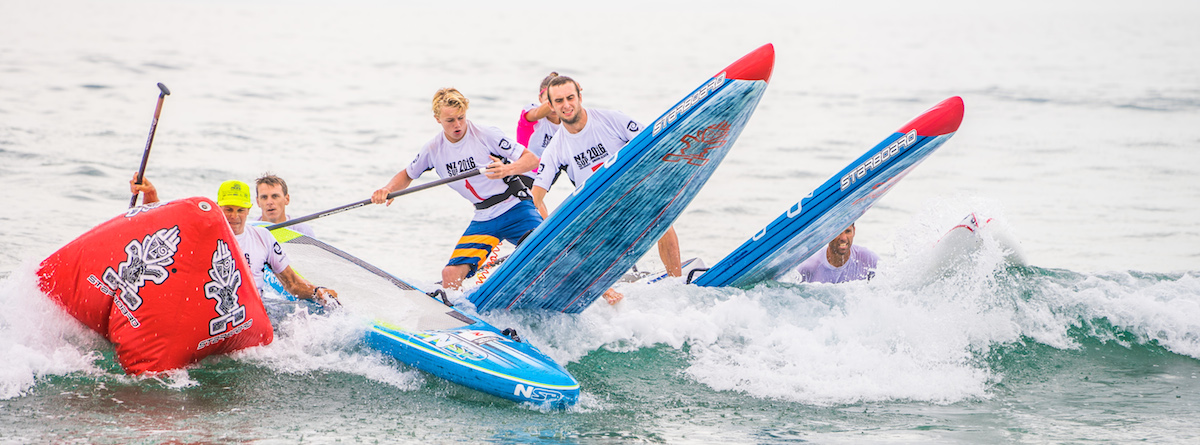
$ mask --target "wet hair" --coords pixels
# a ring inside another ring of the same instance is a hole
[[[469,106],[469,101],[464,95],[454,88],[442,88],[437,91],[433,97],[432,102],[432,108],[435,118],[440,119],[440,112],[443,107],[450,107],[455,108],[465,113]]]
[[[549,100],[549,89],[551,88],[569,83],[574,85],[578,96],[581,92],[581,89],[576,81],[571,78],[567,76],[557,76],[549,80],[547,87],[547,97]]]
[[[543,79],[540,84],[539,95],[540,96],[547,94],[548,88],[551,81],[560,75],[557,72],[553,71]]]
[[[255,180],[256,188],[256,196],[258,186],[265,184],[270,185],[280,185],[284,196],[288,196],[288,187],[285,181],[281,178],[270,172],[266,172],[260,177]]]

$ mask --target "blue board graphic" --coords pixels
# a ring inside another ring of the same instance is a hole
[[[956,132],[963,118],[964,104],[958,96],[943,101],[905,125],[828,180],[765,227],[734,251],[697,278],[694,283],[701,286],[725,286],[748,287],[765,280],[776,279],[794,268],[815,253],[862,215],[893,186]]]
[[[654,122],[653,128],[642,131],[567,199],[468,299],[480,310],[532,308],[575,313],[582,311],[614,283],[659,240],[715,170],[745,126],[765,90],[774,64],[774,49],[769,43],[740,59],[693,91]]]
[[[577,381],[561,366],[534,347],[472,315],[464,313],[420,291],[410,284],[325,243],[286,228],[280,228],[271,232],[285,248],[294,270],[311,281],[336,290],[345,309],[372,316],[376,319],[365,335],[368,345],[402,362],[438,377],[483,392],[518,402],[561,408],[576,404],[581,389]],[[282,295],[289,295],[278,280],[268,273],[268,284]]]

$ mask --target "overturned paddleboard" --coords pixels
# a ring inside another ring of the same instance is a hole
[[[510,400],[560,408],[576,404],[580,389],[578,382],[562,367],[530,344],[520,340],[514,332],[504,332],[473,316],[466,314],[419,290],[410,284],[325,243],[286,228],[272,230],[276,239],[284,245],[293,269],[311,281],[336,290],[345,309],[361,314],[373,314],[375,323],[366,334],[370,346],[416,368],[457,384]],[[288,295],[277,280],[267,281],[280,294]]]
[[[956,132],[963,118],[964,106],[961,98],[956,96],[945,100],[906,124],[824,183],[695,280],[695,284],[702,286],[727,286],[748,287],[766,280],[776,279],[791,270],[818,251],[863,214],[880,198]]]
[[[703,186],[739,136],[764,92],[774,65],[774,48],[768,44],[741,58],[704,83],[671,108],[612,157],[583,187],[577,189],[484,283],[467,297],[480,311],[527,308],[579,313],[615,283],[657,242]]]
[[[938,273],[944,272],[972,259],[989,244],[994,243],[996,249],[1004,254],[1004,261],[1013,265],[1022,265],[1026,264],[1019,242],[1009,233],[1003,225],[996,222],[990,217],[970,213],[961,222],[950,229],[939,239],[932,249],[931,268]]]

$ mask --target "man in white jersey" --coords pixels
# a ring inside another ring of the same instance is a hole
[[[250,186],[242,181],[230,180],[221,184],[218,191],[217,204],[221,209],[241,248],[260,294],[264,286],[264,267],[269,266],[289,293],[300,299],[312,299],[330,308],[330,304],[337,305],[337,291],[314,285],[296,273],[290,266],[290,261],[280,245],[267,229],[261,226],[245,225],[251,207]],[[151,204],[159,201],[156,188],[146,177],[141,184],[136,184],[136,174],[130,182],[130,192],[143,194],[144,204]]]
[[[256,221],[263,221],[277,224],[285,222],[290,219],[286,213],[286,206],[290,204],[290,199],[287,183],[281,178],[269,172],[256,179],[256,201],[261,211],[260,215],[251,220]],[[315,237],[313,229],[306,223],[299,223],[287,226],[292,230],[311,237]]]
[[[544,197],[561,172],[565,170],[568,177],[577,188],[582,186],[603,163],[614,155],[638,134],[642,126],[629,116],[619,111],[599,109],[585,109],[582,105],[581,89],[573,79],[565,76],[557,76],[548,83],[547,97],[563,125],[553,137],[543,153],[532,191],[534,202],[543,218],[549,215],[544,202]],[[669,275],[677,277],[682,275],[678,238],[672,226],[658,242],[659,255]],[[619,294],[611,290],[604,295],[610,304],[620,300]]]
[[[852,244],[855,233],[855,227],[853,223],[827,245],[823,252],[819,252],[803,262],[797,269],[801,275],[803,282],[839,283],[857,280],[870,280],[873,276],[879,257],[875,253],[864,247]]]
[[[386,195],[406,188],[425,171],[435,170],[440,177],[447,178],[486,165],[485,175],[454,182],[448,185],[473,204],[476,210],[471,222],[461,238],[442,273],[442,286],[457,290],[463,280],[473,275],[499,242],[507,240],[517,245],[543,221],[530,199],[529,195],[519,176],[537,166],[538,157],[510,139],[498,128],[478,126],[466,119],[469,100],[454,88],[443,88],[434,95],[432,106],[435,119],[444,130],[422,146],[415,158],[405,169],[400,171],[383,187],[372,193],[372,203],[391,203]]]

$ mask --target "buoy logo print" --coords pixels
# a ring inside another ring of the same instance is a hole
[[[124,250],[127,254],[127,260],[119,263],[116,270],[111,267],[106,268],[103,274],[103,280],[109,287],[118,289],[122,292],[116,297],[131,311],[136,311],[144,302],[137,292],[149,281],[161,285],[169,276],[170,272],[165,268],[172,264],[180,242],[180,230],[178,226],[170,228],[163,228],[147,236],[141,241],[134,239],[127,244]]]
[[[241,284],[241,275],[236,267],[236,263],[227,243],[223,240],[218,240],[217,248],[212,255],[212,267],[209,271],[209,276],[214,280],[204,284],[205,298],[216,300],[215,309],[218,315],[209,321],[209,335],[216,335],[225,332],[228,328],[237,326],[246,320],[246,311],[245,306],[240,304],[237,291]]]

